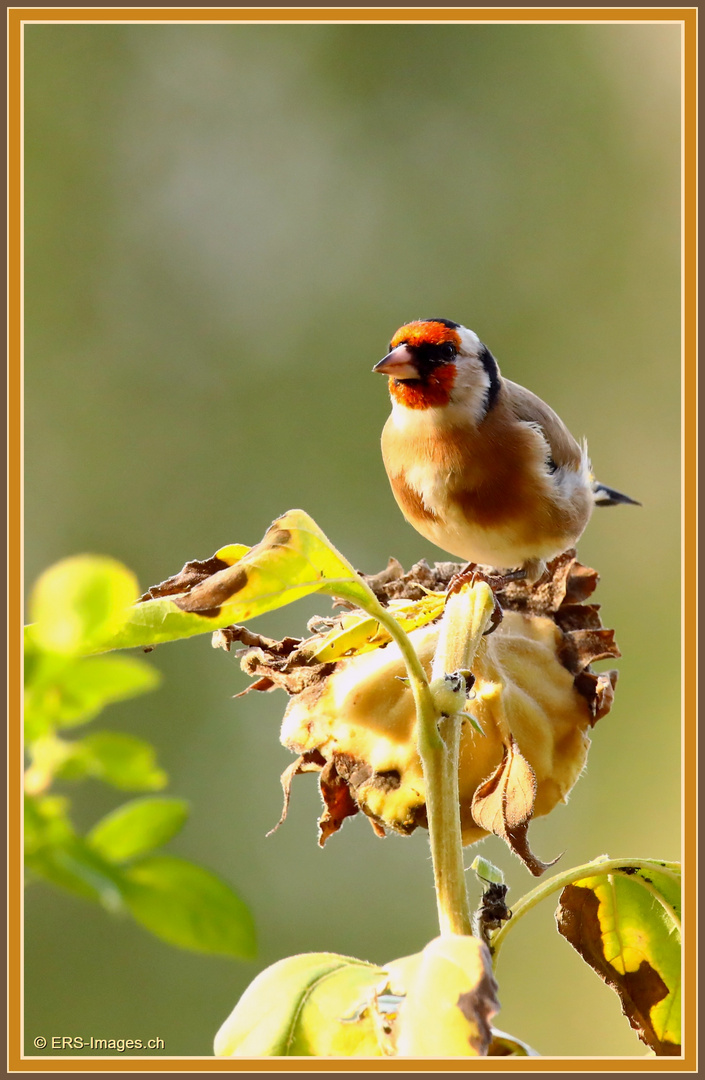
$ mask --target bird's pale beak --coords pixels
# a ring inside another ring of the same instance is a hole
[[[406,344],[400,344],[374,366],[372,370],[397,379],[419,379],[419,373],[413,352]]]

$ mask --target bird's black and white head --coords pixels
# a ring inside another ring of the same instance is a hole
[[[459,407],[479,422],[495,402],[501,386],[501,377],[495,359],[473,331],[447,319],[431,318],[413,321],[400,327],[392,337],[389,352],[372,370],[388,375],[392,403],[403,408],[420,410],[434,408]]]

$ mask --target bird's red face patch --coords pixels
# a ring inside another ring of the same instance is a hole
[[[455,363],[447,363],[436,369],[426,380],[412,381],[399,381],[392,378],[389,380],[390,394],[394,400],[408,408],[419,409],[444,406],[448,404],[456,373]]]
[[[393,399],[403,406],[413,409],[424,409],[432,407],[441,407],[448,404],[456,375],[456,365],[452,361],[439,364],[422,379],[401,381],[390,378],[390,393]],[[459,349],[461,345],[460,335],[455,329],[440,322],[416,320],[399,328],[391,339],[390,350],[402,344],[419,349],[449,344]]]
[[[456,330],[439,322],[416,320],[399,328],[394,335],[390,343],[390,350],[403,343],[413,346],[452,344],[459,349],[461,344],[459,335]]]

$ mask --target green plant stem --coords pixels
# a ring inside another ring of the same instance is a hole
[[[438,728],[444,747],[422,758],[426,787],[426,800],[441,933],[472,934],[472,912],[468,898],[464,865],[458,787],[459,750],[462,718],[456,714],[443,717]],[[432,670],[432,680],[443,678],[445,674],[471,668],[494,608],[494,597],[487,583],[480,582],[448,595],[442,620]]]
[[[508,933],[525,914],[552,893],[557,891],[574,882],[586,878],[611,874],[630,867],[641,868],[645,865],[654,864],[654,860],[633,858],[613,859],[602,857],[588,863],[572,868],[545,881],[523,897],[512,908],[512,917],[496,933],[492,939],[492,947],[493,961],[496,966],[499,951]],[[670,865],[656,862],[658,872],[674,879],[679,880]],[[675,912],[673,916],[675,922]]]
[[[462,720],[459,715],[444,715],[437,705],[424,670],[408,637],[389,613],[382,609],[376,616],[383,623],[399,646],[406,664],[417,712],[416,740],[424,775],[428,824],[440,928],[441,934],[472,934],[472,915],[466,888],[459,804],[458,777],[459,746]],[[434,680],[457,670],[470,668],[494,607],[494,601],[490,588],[484,583],[466,586],[448,597],[441,625],[432,673]]]
[[[427,814],[440,930],[442,934],[472,934],[472,914],[468,898],[464,866],[458,790],[458,756],[460,733],[460,718],[454,716],[442,718],[438,728],[441,738],[441,748],[421,756],[425,781]]]

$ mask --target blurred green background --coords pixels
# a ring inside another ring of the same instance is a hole
[[[389,492],[378,446],[389,403],[384,381],[370,374],[397,325],[420,316],[445,316],[472,326],[492,349],[506,375],[545,397],[589,447],[599,477],[645,504],[596,513],[580,546],[581,559],[600,570],[604,624],[615,627],[623,654],[616,706],[596,727],[588,768],[566,806],[532,825],[532,848],[566,868],[602,854],[680,858],[680,478],[680,31],[669,25],[480,25],[37,25],[26,28],[26,581],[63,555],[92,550],[121,558],[147,587],[228,542],[256,543],[273,518],[291,507],[305,508],[358,568],[375,572],[394,554],[405,564],[443,556],[405,524]],[[191,800],[191,821],[170,848],[221,873],[255,909],[260,960],[244,964],[172,950],[133,925],[37,884],[27,893],[25,1008],[29,1054],[33,1036],[162,1037],[169,1055],[209,1055],[214,1033],[258,969],[296,951],[332,950],[382,962],[417,950],[437,932],[426,834],[377,840],[365,820],[353,819],[321,852],[316,845],[317,788],[312,775],[296,782],[288,822],[265,840],[281,809],[280,773],[292,758],[278,743],[283,693],[231,699],[246,683],[236,660],[198,639],[159,648],[150,658],[166,675],[156,695],[109,709],[98,724],[151,738],[172,778],[168,793]],[[555,934],[550,903],[524,919],[502,952],[498,1024],[547,1054],[618,1055],[644,1053],[614,997]],[[75,821],[84,830],[122,798],[96,782],[75,788]],[[473,848],[503,867],[516,899],[534,882],[497,838]],[[320,603],[302,603],[257,621],[262,633],[300,633]]]

